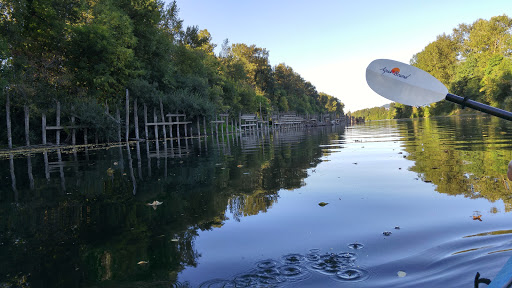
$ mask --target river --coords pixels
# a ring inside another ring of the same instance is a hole
[[[107,147],[83,147],[7,155],[0,160],[0,287],[322,287],[472,287],[476,272],[491,280],[512,254],[512,182],[506,179],[507,164],[512,158],[512,126],[506,121],[489,117],[466,116],[425,119],[378,121],[346,127],[341,126],[211,137],[162,143],[133,143]]]

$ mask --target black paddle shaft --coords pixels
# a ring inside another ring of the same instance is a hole
[[[512,112],[500,109],[471,100],[463,97],[448,93],[445,98],[447,100],[461,105],[464,107],[468,107],[492,115],[511,121],[512,121]]]

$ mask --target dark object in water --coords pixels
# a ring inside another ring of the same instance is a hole
[[[321,202],[317,204],[322,207],[323,207],[329,204],[325,202]]]

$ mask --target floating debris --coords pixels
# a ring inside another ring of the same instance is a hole
[[[389,231],[388,231],[384,231],[382,234],[385,236],[389,236],[393,233]]]
[[[241,165],[237,165],[237,168],[242,168],[244,166],[240,164]]]
[[[136,264],[141,265],[147,264],[150,262],[146,261],[140,261]]]
[[[107,171],[107,175],[111,177],[111,175],[112,177],[114,173],[114,169],[110,168],[108,168]]]
[[[401,278],[406,276],[406,272],[402,271],[398,271],[397,273],[398,277],[400,277]]]
[[[163,204],[163,202],[160,202],[156,200],[151,203],[148,203],[145,205],[152,206],[152,207],[155,211],[159,205]]]
[[[396,230],[400,230],[401,228],[399,226],[395,226],[394,229]]]
[[[323,207],[329,204],[330,203],[323,202],[318,203],[318,205],[322,207]]]

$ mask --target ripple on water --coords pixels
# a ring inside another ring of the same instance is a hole
[[[256,263],[256,266],[261,269],[275,268],[278,264],[275,260],[271,259],[265,259],[267,260],[263,260]]]
[[[245,272],[234,277],[230,280],[216,279],[204,282],[198,287],[203,288],[261,287],[280,287],[287,284],[302,281],[311,277],[311,271],[315,271],[325,275],[328,275],[338,281],[347,282],[351,282],[362,281],[368,278],[369,273],[365,270],[354,266],[357,259],[357,254],[352,252],[326,253],[321,254],[319,249],[310,249],[306,255],[295,253],[288,254],[281,257],[281,261],[272,259],[261,260],[255,263],[255,267]],[[360,249],[359,246],[355,249]]]
[[[302,254],[296,253],[293,253],[285,255],[282,258],[284,263],[287,264],[298,264],[302,262],[305,258]]]
[[[351,267],[347,268],[340,271],[335,274],[335,279],[342,282],[354,282],[366,280],[369,276],[369,272],[361,268]]]
[[[355,242],[355,243],[348,244],[348,247],[352,249],[356,250],[364,248],[364,245],[360,243]]]
[[[310,273],[307,269],[307,268],[300,265],[288,264],[278,267],[278,271],[280,272],[281,276],[283,276],[287,282],[296,282],[304,280],[310,277]]]

